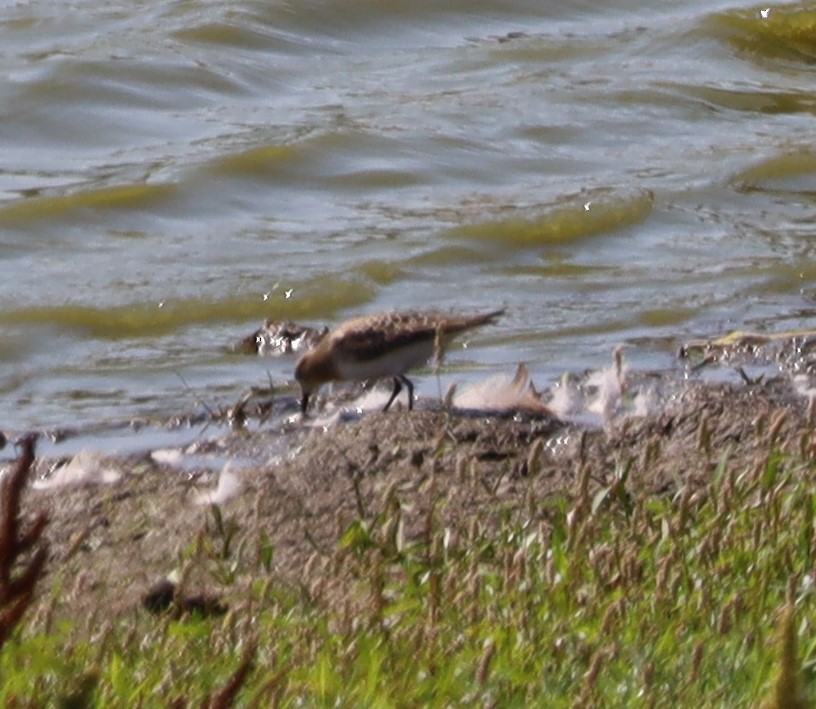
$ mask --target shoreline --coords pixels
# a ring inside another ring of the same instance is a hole
[[[291,427],[282,433],[272,430],[213,430],[214,435],[196,443],[199,460],[216,455],[220,464],[179,466],[176,461],[144,453],[90,457],[79,462],[97,471],[82,483],[25,491],[25,510],[49,509],[50,520],[46,534],[52,549],[42,590],[50,588],[56,576],[75,579],[73,588],[59,604],[61,614],[79,618],[102,607],[114,615],[132,610],[157,581],[182,572],[179,557],[197,538],[213,536],[213,502],[219,505],[218,517],[232,525],[235,543],[248,543],[262,535],[275,547],[275,575],[290,582],[307,583],[356,517],[375,517],[387,498],[398,494],[404,508],[403,533],[409,539],[419,534],[431,508],[443,523],[458,526],[474,518],[485,524],[509,514],[546,522],[546,508],[527,509],[530,499],[572,499],[583,485],[596,495],[618,483],[646,495],[674,496],[684,488],[705,489],[719,465],[738,470],[767,462],[768,445],[785,454],[816,458],[812,427],[813,409],[783,378],[752,384],[687,383],[656,412],[643,417],[623,416],[595,429],[542,416],[461,415],[443,410],[394,411],[370,414],[326,428]],[[193,586],[217,594],[221,591],[201,568]],[[33,472],[41,478],[56,462],[38,455]]]

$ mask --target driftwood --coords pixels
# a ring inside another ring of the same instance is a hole
[[[0,482],[0,649],[2,647],[32,601],[36,584],[42,576],[48,553],[48,545],[40,539],[49,519],[45,512],[40,512],[24,531],[20,514],[20,501],[34,457],[36,435],[31,434],[19,440],[20,456]],[[28,560],[23,559],[28,554]]]

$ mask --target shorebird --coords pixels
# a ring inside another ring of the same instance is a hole
[[[392,377],[394,384],[393,391],[383,410],[387,410],[405,385],[408,391],[408,409],[413,407],[413,383],[404,375],[410,370],[424,364],[434,355],[440,357],[446,346],[458,335],[473,328],[492,322],[505,311],[501,309],[484,314],[471,316],[450,315],[437,312],[395,312],[358,317],[344,322],[325,336],[314,349],[304,354],[296,364],[295,375],[302,389],[301,410],[305,414],[310,396],[323,384],[332,381],[360,381]]]
[[[302,326],[290,321],[278,321],[270,318],[265,321],[263,326],[229,347],[232,351],[250,354],[269,355],[280,355],[306,351],[313,348],[328,332],[328,328],[319,331],[314,328]]]

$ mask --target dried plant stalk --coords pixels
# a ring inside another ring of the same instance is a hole
[[[34,457],[36,435],[30,434],[20,440],[21,455],[0,482],[0,648],[4,644],[32,601],[36,584],[42,576],[48,553],[48,545],[40,540],[48,521],[48,515],[41,511],[25,531],[21,531],[20,501]],[[27,562],[23,562],[20,557],[33,548],[34,550]]]
[[[253,668],[257,646],[257,640],[252,638],[245,649],[241,663],[223,687],[215,694],[206,698],[202,705],[207,709],[228,709],[233,706],[238,693],[245,683],[247,677]]]

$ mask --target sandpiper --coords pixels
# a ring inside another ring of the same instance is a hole
[[[391,377],[394,383],[393,391],[383,411],[387,410],[405,385],[408,391],[408,409],[413,407],[413,383],[404,375],[408,371],[424,364],[433,356],[441,357],[444,349],[454,337],[472,328],[489,323],[504,313],[504,308],[480,315],[460,316],[434,312],[395,312],[358,317],[344,322],[325,336],[314,349],[304,354],[296,364],[295,375],[302,388],[301,410],[305,414],[310,396],[323,384],[332,381],[360,381]]]
[[[290,321],[278,321],[270,318],[265,321],[262,327],[233,345],[231,350],[243,353],[256,353],[260,355],[277,355],[288,354],[313,348],[328,331],[328,327],[319,331],[313,328],[305,327]]]

